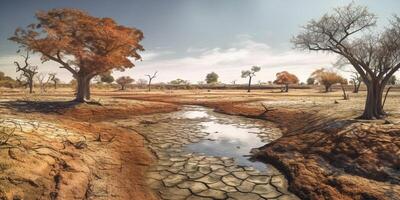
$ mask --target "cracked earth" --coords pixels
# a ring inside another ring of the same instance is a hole
[[[244,199],[248,200],[267,199],[299,199],[287,190],[288,184],[283,174],[270,165],[255,161],[243,161],[244,155],[234,156],[235,148],[229,151],[223,148],[232,143],[224,143],[218,138],[209,138],[214,133],[206,132],[206,122],[211,122],[249,130],[246,134],[254,134],[264,145],[282,136],[280,130],[271,123],[259,120],[227,115],[216,113],[209,109],[196,106],[186,106],[181,111],[170,113],[146,115],[134,120],[119,120],[114,122],[120,126],[132,129],[142,135],[146,140],[145,144],[154,154],[157,158],[157,162],[147,170],[147,183],[161,199],[185,199],[189,200],[202,199]],[[223,156],[224,152],[218,152],[205,148],[208,145],[198,146],[192,146],[203,142],[207,145],[209,140],[213,146],[221,147],[229,156]],[[239,154],[245,150],[249,155],[251,149],[241,149],[241,146],[235,146]],[[252,148],[260,147],[258,142],[247,141],[251,145],[256,145]],[[139,121],[135,125],[132,121]]]

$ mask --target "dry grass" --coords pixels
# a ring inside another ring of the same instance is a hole
[[[94,151],[86,151],[86,147],[79,150],[80,144],[68,143],[68,149],[64,153],[80,156],[71,158],[56,150],[56,158],[64,160],[61,163],[57,160],[46,161],[47,157],[34,153],[25,155],[25,151],[0,149],[0,154],[3,160],[0,164],[0,169],[8,170],[4,179],[8,189],[5,195],[10,198],[38,193],[36,185],[48,194],[45,198],[50,198],[50,193],[56,191],[58,195],[68,195],[68,191],[78,190],[79,186],[85,190],[84,195],[96,195],[96,188],[107,183],[113,185],[114,189],[124,185],[115,198],[137,195],[148,198],[152,198],[143,184],[142,172],[151,163],[151,158],[141,142],[142,138],[137,134],[116,128],[112,123],[112,119],[156,112],[167,112],[175,110],[182,104],[194,104],[212,107],[224,113],[263,118],[276,122],[289,135],[270,146],[279,147],[283,145],[292,146],[293,151],[301,151],[309,145],[314,143],[310,142],[314,135],[313,131],[322,130],[327,123],[337,120],[350,120],[361,114],[364,106],[365,96],[365,91],[355,94],[350,92],[350,100],[343,100],[342,93],[338,88],[329,93],[321,92],[320,88],[304,89],[292,89],[287,93],[281,93],[279,89],[254,90],[249,93],[243,90],[153,90],[149,93],[144,89],[138,89],[123,91],[112,89],[105,89],[93,88],[91,97],[103,105],[75,105],[67,102],[73,99],[73,90],[67,87],[55,90],[49,88],[47,93],[41,94],[29,94],[25,91],[16,89],[10,90],[0,88],[0,116],[4,119],[12,118],[47,122],[51,121],[58,125],[75,131],[76,135],[92,138],[86,145]],[[291,152],[275,154],[270,148],[264,149],[269,158],[276,158],[281,164],[298,165],[298,171],[292,175],[304,178],[293,180],[291,189],[311,190],[320,185],[316,180],[321,181],[325,178],[341,187],[348,187],[352,184],[362,184],[358,190],[349,190],[349,188],[341,188],[339,192],[335,186],[331,187],[323,195],[330,195],[334,199],[354,197],[361,199],[363,194],[374,195],[382,193],[368,193],[369,189],[379,191],[373,187],[382,185],[351,173],[339,176],[333,179],[322,174],[318,170],[310,171],[307,167],[313,167],[320,168],[318,159],[304,159],[300,155],[295,163],[291,162]],[[390,114],[386,119],[395,124],[400,124],[400,90],[391,90],[385,106],[386,111]],[[99,172],[96,159],[101,161],[103,157],[111,158],[106,162],[131,161],[125,165],[138,166],[120,173],[121,168],[111,169],[103,173],[104,181],[93,181]],[[38,145],[46,146],[53,145],[66,145],[65,141],[52,139],[47,135],[35,135],[23,134],[15,132],[19,139],[30,140],[26,147]],[[74,167],[78,169],[84,168],[84,179],[70,180],[76,175],[62,168],[65,161],[71,162]],[[112,138],[118,131],[119,137],[107,146],[98,145],[99,132],[104,132],[103,139]],[[41,163],[41,167],[31,171],[18,171],[16,166],[29,167],[32,162]],[[69,187],[64,186],[62,190],[51,177],[57,177],[61,174]],[[317,200],[320,196],[314,193],[303,193],[301,194]],[[136,186],[135,192],[124,186],[128,184]],[[33,181],[32,175],[47,177]],[[312,133],[297,137],[294,133]],[[349,140],[348,146],[359,144]],[[122,180],[118,181],[111,176],[118,176]],[[20,185],[15,187],[15,180],[20,181]],[[340,153],[346,155],[346,148]],[[25,160],[23,165],[18,159]],[[19,177],[9,176],[16,173]],[[24,187],[29,193],[23,193]],[[322,136],[327,133],[317,132]],[[49,171],[57,172],[49,175]],[[17,188],[15,191],[8,188]],[[309,182],[303,180],[315,180]]]

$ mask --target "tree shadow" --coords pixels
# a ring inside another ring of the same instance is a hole
[[[41,113],[51,113],[62,114],[63,110],[75,107],[75,106],[80,104],[79,102],[73,101],[28,101],[18,100],[16,101],[10,101],[0,102],[0,106],[8,108],[13,110],[17,112],[30,113],[38,112]]]

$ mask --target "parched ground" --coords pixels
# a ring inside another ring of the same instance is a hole
[[[261,148],[255,156],[261,157],[277,166],[285,172],[290,182],[290,190],[305,199],[400,199],[400,110],[398,106],[400,102],[400,95],[398,91],[392,92],[386,102],[385,109],[390,115],[385,120],[367,121],[353,120],[361,114],[364,104],[365,93],[356,94],[350,93],[350,100],[342,100],[340,91],[326,94],[315,90],[295,90],[287,94],[277,93],[273,91],[255,91],[250,94],[245,92],[231,91],[201,91],[164,94],[155,94],[151,96],[139,95],[125,96],[121,98],[145,99],[156,101],[203,105],[215,108],[219,112],[249,117],[265,119],[277,123],[285,133],[283,137]]]
[[[400,199],[400,173],[399,169],[400,163],[400,127],[394,110],[393,116],[386,121],[367,122],[352,120],[356,115],[347,111],[342,102],[337,105],[328,105],[324,108],[297,104],[281,106],[271,106],[270,110],[266,112],[262,106],[255,104],[241,104],[232,106],[222,106],[218,109],[223,112],[267,119],[275,122],[286,128],[286,134],[281,138],[261,148],[256,154],[277,166],[285,172],[290,182],[290,190],[295,192],[298,196],[307,199]],[[261,113],[255,116],[254,113]]]
[[[153,199],[157,199],[145,184],[145,171],[154,160],[153,156],[144,146],[144,138],[132,130],[120,128],[107,121],[107,119],[124,118],[128,116],[159,112],[167,112],[176,110],[177,106],[171,104],[136,101],[105,101],[102,106],[94,105],[74,105],[63,99],[50,98],[46,97],[46,101],[39,99],[32,101],[25,99],[16,100],[10,97],[0,102],[0,199]]]
[[[222,113],[265,119],[276,123],[284,132],[283,137],[261,148],[256,155],[273,164],[283,171],[289,180],[289,189],[300,197],[306,199],[400,199],[400,110],[398,106],[400,102],[400,92],[395,90],[389,95],[385,107],[390,114],[387,119],[370,122],[353,120],[363,110],[365,93],[356,94],[350,93],[350,100],[341,100],[341,92],[323,93],[316,89],[293,90],[288,93],[281,93],[277,90],[259,90],[250,92],[227,90],[188,90],[180,91],[172,90],[148,92],[137,90],[124,92],[116,91],[94,91],[94,99],[99,100],[104,106],[89,105],[79,106],[53,102],[57,100],[64,101],[66,97],[72,96],[72,92],[66,89],[60,91],[39,95],[30,96],[18,91],[0,92],[2,99],[0,111],[4,127],[11,127],[21,123],[23,128],[16,128],[11,138],[5,142],[0,137],[0,190],[6,198],[29,199],[34,196],[49,199],[59,197],[83,199],[99,199],[103,198],[122,199],[131,199],[132,195],[140,199],[156,199],[144,183],[144,170],[152,161],[152,156],[143,145],[143,138],[132,130],[115,127],[110,119],[157,112],[166,112],[178,109],[176,104],[193,104],[211,107]]]

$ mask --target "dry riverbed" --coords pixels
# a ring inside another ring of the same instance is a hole
[[[352,94],[349,101],[341,100],[340,92],[324,94],[314,90],[299,90],[284,94],[271,91],[256,91],[249,93],[242,91],[186,91],[126,92],[94,92],[94,99],[101,99],[102,106],[94,105],[73,105],[65,103],[65,96],[71,96],[70,92],[49,94],[31,101],[15,101],[22,95],[18,92],[7,94],[0,104],[0,116],[4,120],[1,127],[16,128],[9,140],[2,139],[0,151],[0,191],[3,199],[172,199],[176,198],[203,199],[211,198],[232,199],[332,199],[397,199],[400,195],[399,181],[400,151],[400,112],[398,108],[400,93],[395,91],[388,99],[386,109],[391,115],[385,120],[369,122],[352,120],[361,112],[364,100],[364,93]],[[202,107],[185,107],[177,112],[178,104],[207,106],[224,115]],[[234,136],[231,132],[238,132],[255,143],[250,145],[244,138],[226,139]],[[252,147],[262,147],[253,151],[255,160],[247,160]],[[270,165],[262,162],[272,163],[279,171]],[[242,116],[229,116],[225,114]]]
[[[250,153],[251,149],[272,141],[280,137],[280,130],[272,124],[263,121],[215,113],[211,110],[200,107],[191,107],[185,106],[181,111],[172,113],[140,116],[137,121],[141,120],[139,124],[132,124],[132,119],[122,120],[117,122],[120,126],[130,128],[143,135],[146,140],[146,144],[157,157],[157,162],[147,172],[147,184],[163,199],[244,199],[248,200],[275,199],[299,199],[287,190],[287,182],[284,176],[272,166],[256,161],[249,161],[249,157],[243,157]]]

